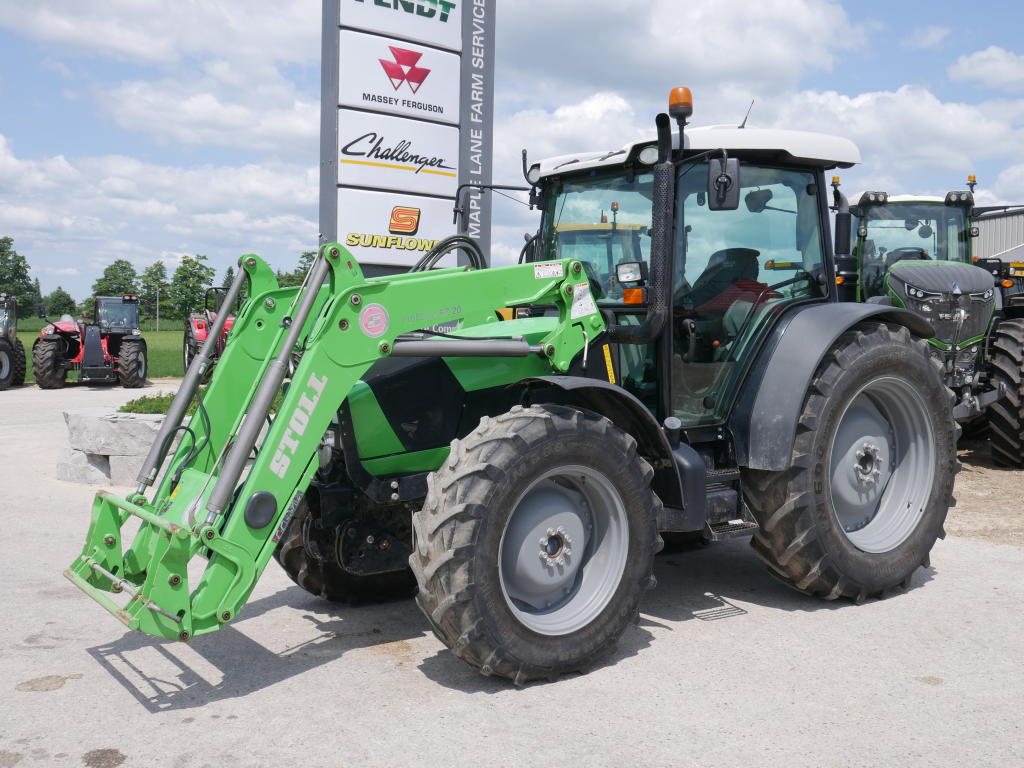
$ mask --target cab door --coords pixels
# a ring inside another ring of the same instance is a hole
[[[774,322],[787,305],[826,298],[822,268],[825,242],[821,224],[825,209],[822,201],[821,174],[805,169],[744,164],[741,168],[740,206],[735,210],[710,210],[707,203],[707,164],[683,165],[677,183],[676,233],[673,296],[671,374],[671,410],[687,426],[711,425],[724,422],[747,366]]]

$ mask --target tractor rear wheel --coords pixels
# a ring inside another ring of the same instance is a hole
[[[62,388],[66,382],[67,370],[62,366],[61,356],[62,342],[58,340],[48,340],[42,339],[37,341],[33,349],[33,374],[37,385],[42,389],[53,389]]]
[[[751,544],[777,577],[800,591],[829,599],[846,597],[859,602],[907,585],[918,566],[927,565],[936,538],[941,537],[958,465],[956,454],[957,428],[950,415],[951,395],[924,343],[912,338],[906,328],[879,323],[865,323],[842,335],[821,363],[805,395],[789,469],[779,472],[743,470],[744,495],[760,526]]]
[[[486,675],[505,676],[519,683],[586,669],[612,650],[625,628],[637,618],[642,594],[654,585],[653,558],[660,542],[655,525],[660,502],[651,489],[652,467],[637,454],[635,440],[601,415],[564,406],[517,407],[497,418],[484,418],[474,432],[452,443],[450,455],[441,468],[428,476],[428,492],[422,509],[413,516],[414,549],[410,562],[419,584],[418,603],[430,621],[435,633],[454,653]]]
[[[14,385],[15,369],[15,352],[13,346],[5,339],[0,339],[0,391],[5,390]]]
[[[26,355],[22,340],[15,338],[13,345],[14,358],[13,362],[14,368],[11,386],[21,386],[25,383],[26,367]]]
[[[148,366],[146,345],[140,341],[124,341],[121,346],[118,361],[118,367],[120,383],[125,388],[140,388],[145,384]]]
[[[994,382],[1002,384],[1005,395],[993,404],[988,412],[992,458],[995,463],[1001,466],[1013,468],[1024,468],[1024,319],[1008,319],[999,323],[994,332],[991,359]]]
[[[415,594],[415,580],[409,568],[370,575],[357,575],[349,572],[338,563],[334,555],[336,545],[331,540],[337,531],[318,531],[309,504],[311,494],[307,493],[297,509],[274,554],[276,560],[295,583],[311,594],[333,602],[359,604],[409,598]]]

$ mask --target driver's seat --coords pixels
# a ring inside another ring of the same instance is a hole
[[[694,283],[688,297],[691,307],[698,309],[726,291],[737,282],[741,280],[756,281],[759,273],[759,265],[757,259],[759,252],[753,249],[738,247],[717,250],[710,258],[707,267]]]

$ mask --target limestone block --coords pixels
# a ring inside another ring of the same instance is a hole
[[[109,480],[112,485],[119,486],[130,486],[135,487],[137,483],[136,478],[145,458],[144,455],[131,456],[109,455]]]
[[[165,416],[157,414],[133,414],[113,413],[107,408],[90,408],[64,412],[71,448],[87,453],[114,456],[132,456],[143,455],[147,452],[159,429]]]
[[[91,484],[108,484],[110,480],[110,463],[108,457],[102,455],[92,454],[71,448],[65,448],[58,460],[56,469],[58,479],[71,482]]]

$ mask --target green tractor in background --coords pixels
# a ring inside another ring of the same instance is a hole
[[[13,386],[20,386],[24,384],[26,369],[26,356],[23,344],[17,336],[17,302],[14,296],[4,293],[0,293],[0,391],[5,390]]]
[[[841,299],[907,308],[923,316],[935,329],[935,336],[929,339],[930,350],[943,366],[946,383],[957,395],[954,416],[969,433],[980,434],[987,425],[994,462],[1004,467],[1024,467],[1024,296],[1019,297],[1005,265],[999,260],[973,258],[972,239],[978,234],[972,219],[988,209],[975,208],[973,191],[976,179],[968,177],[969,190],[950,191],[943,197],[906,195],[892,196],[880,191],[865,191],[852,208],[855,237],[851,263],[837,273]]]

